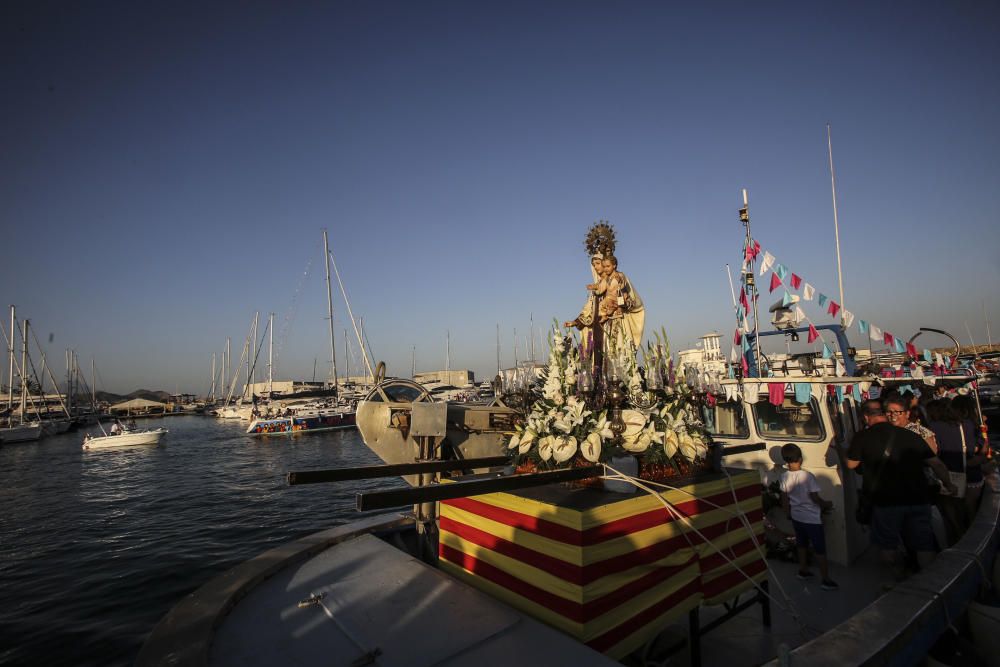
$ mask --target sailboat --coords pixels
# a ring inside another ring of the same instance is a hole
[[[278,414],[265,414],[252,420],[246,432],[250,435],[291,435],[301,433],[351,428],[355,426],[355,407],[343,401],[339,391],[336,362],[336,353],[332,307],[332,287],[330,271],[331,258],[326,229],[323,233],[325,262],[331,360],[331,370],[332,386],[335,398],[286,407]],[[269,362],[269,377],[271,371]],[[363,355],[365,351],[362,345]]]
[[[13,421],[13,385],[15,361],[14,344],[16,329],[16,316],[15,305],[10,305],[11,321],[10,336],[8,340],[9,364],[8,382],[7,423],[5,427],[0,427],[0,442],[9,443],[31,441],[36,441],[43,435],[40,422],[25,423],[24,418],[27,400],[27,388],[24,371],[27,355],[27,335],[28,321],[24,320],[24,331],[22,337],[22,358],[18,372],[21,379],[21,394],[19,416],[19,422],[15,425]]]

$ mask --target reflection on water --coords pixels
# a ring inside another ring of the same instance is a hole
[[[288,471],[379,464],[353,430],[264,439],[248,438],[241,423],[189,416],[139,423],[140,427],[163,424],[170,432],[159,445],[82,451],[83,432],[63,434],[34,443],[0,445],[0,664],[130,665],[151,628],[180,598],[217,574],[277,544],[354,519],[355,491],[401,484],[397,479],[287,487],[284,476]]]

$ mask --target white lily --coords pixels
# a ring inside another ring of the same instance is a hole
[[[585,459],[592,462],[598,462],[600,458],[602,447],[602,436],[597,432],[591,432],[581,445],[581,450]]]
[[[566,419],[572,427],[574,427],[582,424],[585,417],[591,414],[591,411],[587,410],[584,402],[573,396],[567,398],[565,410]]]
[[[599,434],[602,440],[609,440],[613,439],[614,435],[610,427],[610,422],[606,417],[605,413],[601,413],[594,426],[594,431]]]
[[[575,437],[571,436],[566,436],[557,439],[553,449],[552,455],[555,461],[559,463],[566,461],[573,457],[577,451],[577,441]]]

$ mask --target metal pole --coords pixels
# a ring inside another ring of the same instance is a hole
[[[334,338],[334,324],[332,306],[332,287],[330,271],[330,256],[327,233],[326,229],[323,230],[324,252],[326,274],[328,311],[330,338],[331,356],[333,385],[335,390],[337,389],[337,379],[336,356]]]
[[[269,314],[269,348],[268,371],[268,391],[269,399],[273,389],[273,322],[274,314],[273,312]]]
[[[827,124],[828,142],[828,151],[831,176],[831,183],[833,207],[837,261],[838,280],[840,300],[841,326],[844,327],[845,317],[845,308],[841,264],[841,258],[839,238],[839,224],[838,220],[834,168],[832,156],[832,149],[831,128],[829,123]]]
[[[8,425],[11,425],[12,416],[13,394],[14,345],[14,339],[16,328],[16,324],[15,305],[10,306],[11,319],[10,338],[8,342],[9,356],[8,402],[7,406],[8,418]]]
[[[20,371],[21,390],[20,423],[23,424],[27,398],[26,368],[27,360],[27,337],[29,326],[29,319],[23,320],[22,337],[22,355]]]
[[[761,377],[761,372],[760,358],[761,360],[758,314],[757,292],[754,271],[754,262],[752,258],[749,262],[748,270],[745,274],[745,287],[749,292],[749,296],[753,304],[755,344],[755,356],[757,373],[757,377]],[[749,247],[753,240],[751,235],[750,222],[748,210],[748,196],[746,188],[742,189],[743,201],[743,207],[740,212],[741,220],[745,226],[746,234],[746,247]]]

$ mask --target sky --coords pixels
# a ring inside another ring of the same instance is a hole
[[[737,215],[746,187],[753,235],[780,263],[839,301],[827,127],[831,128],[845,306],[857,316],[907,339],[921,326],[947,329],[964,341],[1000,340],[1000,71],[1000,5],[989,2],[786,3],[504,2],[94,3],[8,2],[0,10],[0,304],[16,304],[18,318],[29,318],[57,375],[64,372],[65,349],[75,350],[87,375],[93,359],[99,389],[123,394],[139,388],[206,394],[228,336],[237,360],[255,313],[274,314],[275,378],[322,379],[331,368],[321,230],[325,229],[355,317],[361,319],[374,356],[396,376],[445,367],[473,369],[479,381],[496,373],[498,325],[502,366],[527,357],[532,332],[536,357],[544,357],[541,329],[576,316],[591,278],[582,241],[590,225],[604,218],[616,227],[620,265],[646,304],[646,329],[665,327],[675,351],[691,347],[704,332],[721,331],[727,351],[735,320],[726,266],[738,271],[744,232]],[[352,327],[342,297],[335,292],[334,319],[339,373],[345,373],[345,331]],[[812,302],[804,310],[818,324],[834,321]],[[352,331],[350,373],[361,368]]]

